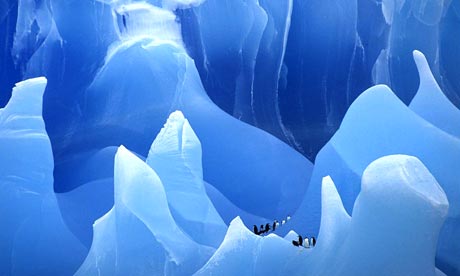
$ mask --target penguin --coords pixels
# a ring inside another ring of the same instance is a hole
[[[253,228],[254,229],[254,233],[257,235],[260,235],[260,231],[259,233],[257,226],[255,224]]]
[[[273,223],[272,227],[272,231],[275,231],[276,228],[278,223],[276,219]]]
[[[123,24],[126,30],[127,25],[126,27],[126,16],[124,15],[122,15],[122,18]]]
[[[287,222],[285,220],[282,220],[281,225],[283,225]]]
[[[300,234],[298,237],[298,242],[301,247],[303,244],[303,238]]]
[[[313,248],[316,244],[316,240],[315,237],[311,237],[310,240],[310,244]]]
[[[265,231],[267,234],[270,230],[270,224],[268,223],[266,223],[265,227]]]
[[[291,216],[289,214],[286,219],[288,222],[291,218]]]
[[[299,245],[298,241],[294,240],[292,240],[292,243],[293,245],[298,247]]]
[[[262,225],[260,225],[260,229],[259,233],[261,234],[265,233],[264,228],[264,226]]]
[[[304,247],[309,248],[310,248],[310,243],[308,237],[304,239]]]

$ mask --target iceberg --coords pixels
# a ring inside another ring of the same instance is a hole
[[[446,195],[436,180],[422,163],[416,157],[401,155],[390,155],[375,160],[367,167],[363,173],[360,193],[356,200],[351,220],[346,219],[346,215],[337,206],[328,210],[339,212],[335,216],[341,220],[335,221],[336,225],[344,224],[346,232],[335,232],[342,241],[335,244],[333,251],[322,251],[321,257],[325,259],[323,269],[312,275],[436,275],[435,260],[437,239],[448,211],[449,205]],[[323,182],[323,191],[329,197],[334,196],[335,191],[329,182]],[[321,239],[330,232],[321,232],[318,238],[318,246],[313,253],[321,246]],[[332,223],[329,218],[326,223]]]
[[[68,229],[61,216],[53,188],[53,159],[50,141],[45,129],[45,124],[42,117],[42,99],[47,82],[46,78],[41,77],[20,82],[13,88],[12,97],[6,106],[0,110],[0,177],[0,219],[2,227],[0,234],[0,275],[69,275],[76,271],[80,263],[85,257],[87,250]]]
[[[339,195],[331,178],[326,176],[322,182],[322,221],[317,246],[312,248],[296,247],[291,244],[292,239],[297,239],[297,233],[291,231],[284,239],[274,234],[263,237],[257,236],[249,231],[238,216],[232,221],[224,240],[213,256],[195,275],[264,275],[268,274],[277,275],[436,275],[443,275],[435,266],[436,244],[440,230],[448,212],[449,204],[445,193],[425,166],[415,157],[403,155],[391,155],[377,159],[365,169],[362,179],[362,189],[356,201],[352,217],[347,214],[343,206]]]
[[[152,168],[121,145],[116,154],[114,173],[115,196],[113,208],[106,214],[94,223],[94,239],[89,253],[85,261],[75,275],[189,275],[199,269],[214,252],[212,248],[200,245],[189,238],[176,224],[171,214],[168,204],[168,200],[161,180]]]
[[[160,178],[164,186],[168,202],[175,220],[193,239],[201,244],[217,248],[223,240],[227,227],[217,211],[208,197],[204,186],[201,157],[201,144],[189,123],[180,111],[174,111],[169,117],[165,125],[157,136],[152,145],[147,158],[146,163],[153,168]]]
[[[0,109],[0,163],[0,275],[236,275],[400,275],[460,275],[460,110],[460,53],[460,1],[443,0],[380,0],[376,1],[302,0],[47,0],[0,0]],[[317,238],[316,246],[296,246],[299,236]],[[260,234],[258,225],[277,225],[275,219],[281,224]],[[256,225],[254,233],[246,227]]]
[[[311,173],[312,165],[308,160],[274,137],[260,130],[245,124],[226,114],[213,104],[204,92],[193,62],[181,47],[168,43],[157,44],[154,39],[142,38],[136,42],[130,41],[117,48],[95,79],[85,96],[86,104],[83,110],[85,115],[78,132],[82,134],[74,138],[69,148],[78,148],[82,152],[93,150],[96,144],[99,148],[123,144],[142,156],[146,156],[152,140],[148,134],[154,134],[160,128],[170,112],[177,109],[182,111],[192,125],[203,146],[203,163],[204,179],[216,187],[237,206],[257,215],[270,217],[277,216],[282,217],[296,209],[306,188]],[[63,171],[65,178],[75,178],[70,171]],[[117,78],[118,74],[124,74],[124,79]],[[57,167],[57,175],[61,174],[60,167]],[[65,192],[76,187],[66,187]],[[172,80],[165,83],[164,78]],[[268,192],[260,193],[265,188]],[[70,156],[66,159],[78,158]],[[222,149],[221,144],[227,145]],[[127,65],[127,59],[131,60]]]
[[[419,88],[417,93],[409,105],[410,109],[426,120],[442,130],[460,139],[460,110],[452,104],[440,88],[431,71],[425,56],[419,51],[414,51],[413,55],[416,63],[419,74],[420,82]]]
[[[354,202],[361,189],[359,180],[368,164],[382,156],[399,153],[415,156],[421,160],[437,180],[446,193],[450,203],[449,213],[440,236],[437,256],[439,265],[445,271],[456,270],[460,266],[457,258],[450,258],[457,255],[459,245],[450,238],[459,232],[460,191],[458,183],[460,176],[458,170],[452,170],[452,165],[460,161],[460,140],[436,127],[416,114],[399,100],[387,86],[379,85],[367,90],[354,102],[348,111],[339,129],[317,156],[314,169],[309,187],[303,202],[293,217],[292,222],[294,229],[301,229],[315,233],[318,231],[320,212],[318,203],[320,199],[320,185],[322,177],[329,175],[336,181],[338,190],[348,213],[352,212]]]

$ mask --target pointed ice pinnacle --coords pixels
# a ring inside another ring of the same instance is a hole
[[[227,227],[221,218],[208,197],[204,186],[203,177],[201,155],[201,145],[199,140],[189,123],[180,111],[176,111],[171,113],[166,123],[157,136],[152,145],[146,162],[157,172],[163,184],[171,211],[178,225],[196,241],[202,244],[217,248],[223,240]]]
[[[322,210],[321,215],[321,225],[318,238],[321,241],[316,248],[316,251],[320,251],[323,248],[334,248],[338,249],[346,236],[348,236],[351,219],[343,206],[342,201],[333,181],[330,176],[325,176],[322,181],[322,193],[321,206]]]
[[[420,83],[418,91],[409,106],[412,110],[429,122],[446,132],[459,138],[460,138],[460,110],[451,103],[440,88],[431,71],[428,63],[424,55],[419,51],[414,51],[413,55],[418,71],[420,79]]]
[[[0,275],[69,275],[74,272],[85,255],[86,250],[68,230],[62,220],[53,189],[53,170],[54,164],[51,146],[42,116],[42,100],[47,81],[44,77],[24,81],[16,84],[9,102],[0,112],[0,224],[2,228],[0,232]]]
[[[211,248],[199,245],[182,232],[175,222],[169,210],[167,199],[161,181],[155,172],[148,165],[121,145],[115,157],[115,203],[113,209],[94,224],[94,238],[90,253],[76,275],[96,275],[100,273],[107,275],[130,275],[134,274],[167,275],[189,275],[198,270],[215,251]]]

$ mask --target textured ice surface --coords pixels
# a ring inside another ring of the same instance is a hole
[[[415,157],[400,155],[394,155],[381,158],[371,163],[362,174],[361,191],[355,203],[351,221],[347,219],[343,212],[337,205],[329,210],[333,213],[336,212],[335,216],[343,219],[333,222],[339,225],[344,223],[344,231],[336,232],[343,243],[336,243],[333,251],[326,252],[321,256],[327,259],[320,273],[311,273],[313,275],[435,275],[435,259],[437,239],[448,210],[449,204],[445,193],[425,166]],[[332,196],[336,197],[332,184],[323,182],[323,191]],[[324,185],[330,185],[326,189]]]
[[[239,121],[220,110],[209,98],[203,88],[193,60],[188,55],[176,38],[180,37],[179,29],[172,13],[146,4],[133,3],[113,4],[113,10],[98,1],[94,8],[102,14],[97,23],[105,25],[98,30],[106,30],[104,38],[92,51],[104,51],[101,59],[93,60],[86,56],[71,65],[86,68],[100,64],[101,68],[96,66],[97,72],[83,71],[82,77],[91,79],[90,83],[82,84],[84,88],[62,87],[63,92],[55,87],[46,93],[50,99],[48,103],[67,110],[57,124],[55,115],[48,117],[50,135],[53,142],[56,163],[54,172],[56,191],[67,194],[59,196],[65,217],[72,229],[87,246],[91,243],[91,222],[108,211],[112,205],[113,159],[116,147],[122,144],[140,156],[146,157],[154,137],[158,132],[171,112],[180,108],[191,123],[203,147],[203,175],[205,180],[213,186],[236,207],[258,217],[281,217],[294,212],[300,202],[311,174],[312,164],[299,153],[269,134]],[[155,11],[155,21],[165,28],[151,29],[146,19]],[[124,33],[118,30],[123,25],[123,14],[126,19],[126,27],[132,29]],[[112,13],[109,21],[105,16],[107,11],[103,7]],[[63,93],[79,90],[71,97]],[[95,204],[91,203],[93,197],[102,198]],[[109,46],[104,44],[111,40],[120,39]],[[77,208],[83,208],[88,211],[82,214]],[[231,219],[240,214],[233,211]],[[66,108],[66,104],[73,106],[70,110]],[[71,121],[67,121],[66,116],[72,117]],[[62,83],[54,80],[55,85]],[[267,192],[259,193],[264,188]]]
[[[23,79],[45,76],[49,83],[33,96],[43,96],[43,116],[49,140],[36,109],[41,100],[15,96],[2,112],[6,114],[16,108],[36,115],[9,115],[4,124],[10,126],[19,122],[18,129],[2,131],[0,150],[2,197],[0,212],[2,220],[1,274],[71,275],[83,260],[87,250],[92,249],[80,274],[97,273],[96,261],[107,274],[113,274],[119,265],[118,273],[142,273],[159,274],[190,274],[198,270],[224,273],[219,268],[237,269],[222,261],[221,256],[250,269],[236,273],[269,273],[267,267],[280,274],[346,274],[343,270],[374,275],[366,266],[373,265],[378,272],[401,269],[401,273],[419,273],[398,263],[402,258],[408,266],[414,261],[412,253],[398,247],[373,253],[361,239],[352,238],[354,232],[367,237],[374,222],[369,217],[355,212],[358,208],[381,215],[375,205],[363,204],[361,177],[366,167],[377,158],[391,154],[408,154],[420,158],[445,191],[450,207],[440,235],[436,258],[436,265],[449,275],[460,274],[459,127],[459,112],[447,99],[458,105],[460,86],[460,2],[448,0],[396,0],[392,1],[288,0],[86,0],[12,1],[0,0],[0,106],[7,104],[13,84]],[[292,220],[274,233],[280,236],[290,233],[287,238],[254,236],[236,219],[223,242],[226,226],[238,215],[247,226],[279,220],[297,211]],[[426,231],[430,248],[417,255],[429,274],[435,272],[431,256],[438,230],[435,217]],[[382,85],[369,89],[353,104],[339,130],[317,157],[315,172],[310,182],[312,164],[292,148],[313,160],[316,153],[336,131],[348,107],[363,90],[377,83],[386,84],[395,94]],[[137,197],[124,206],[114,192],[114,174],[132,184],[125,192]],[[298,234],[316,236],[322,217],[317,248],[294,248],[290,242]],[[414,160],[407,164],[395,157],[393,165],[432,182]],[[114,171],[115,154],[123,143],[129,150],[127,159],[138,165],[124,164],[121,177],[119,163]],[[411,227],[403,218],[401,225],[391,225],[401,217],[381,217],[382,229],[405,231]],[[143,162],[148,158],[159,177],[145,184],[141,175],[131,179],[130,171],[151,173],[151,168]],[[148,156],[153,140],[171,113],[180,109],[187,120],[174,113]],[[388,252],[400,258],[386,269],[369,256],[376,256],[388,263]],[[241,245],[235,252],[258,257],[253,260],[239,260],[233,252],[231,239]],[[406,196],[399,188],[393,192],[396,196],[382,202],[390,207]],[[355,245],[363,250],[356,257],[367,262],[357,263],[342,252],[352,252]],[[47,190],[36,191],[26,185],[39,182],[45,177]],[[160,209],[142,200],[144,195],[162,201]],[[262,249],[249,247],[231,233],[240,233],[250,244],[260,245]],[[148,215],[161,213],[162,225],[154,224]],[[188,246],[180,248],[171,239],[176,236]],[[408,210],[422,201],[401,202]],[[150,196],[151,185],[163,191]],[[426,206],[416,212],[437,213]],[[421,79],[417,95],[413,98],[417,89],[417,68]],[[217,254],[202,268],[215,248]],[[252,126],[266,130],[292,147],[263,131]],[[404,242],[412,242],[411,237],[402,235]],[[37,140],[43,139],[43,145],[35,147]],[[379,240],[391,240],[393,233]],[[332,179],[337,183],[337,193],[332,184]],[[98,219],[94,233],[91,225]],[[170,242],[160,243],[167,235]],[[396,248],[407,255],[400,257]]]
[[[346,213],[331,177],[324,177],[322,184],[322,215],[321,228],[316,247],[310,249],[292,246],[291,239],[297,239],[297,233],[291,231],[284,239],[272,234],[265,237],[256,236],[248,230],[239,217],[232,221],[224,241],[209,261],[194,275],[373,275],[438,275],[435,266],[436,245],[440,229],[446,217],[449,205],[446,195],[427,168],[416,157],[401,155],[393,155],[383,157],[371,163],[363,173],[362,188],[354,208],[352,218]]]
[[[80,242],[70,233],[63,221],[59,210],[53,188],[53,159],[50,142],[45,129],[45,125],[42,116],[42,98],[47,82],[45,78],[36,78],[27,80],[16,84],[9,102],[0,112],[0,222],[1,226],[0,237],[0,275],[69,275],[75,271],[86,254],[86,250]]]
[[[159,176],[164,186],[169,205],[175,220],[185,232],[189,234],[194,240],[202,244],[217,248],[221,243],[226,231],[227,227],[207,196],[203,180],[201,153],[201,144],[189,123],[180,111],[176,111],[170,115],[165,125],[157,136],[152,145],[146,162],[152,167]]]
[[[179,109],[185,114],[200,140],[203,147],[203,167],[205,180],[215,186],[228,198],[238,206],[257,215],[268,216],[282,216],[293,211],[297,207],[310,175],[312,164],[291,148],[267,133],[240,122],[220,110],[209,100],[202,87],[193,62],[181,48],[169,43],[159,45],[155,39],[145,38],[139,40],[126,42],[112,54],[86,93],[85,117],[80,130],[84,135],[75,138],[72,142],[71,148],[79,148],[86,152],[96,145],[100,147],[121,144],[144,156],[147,154],[153,136],[163,124],[170,112]],[[72,171],[68,171],[66,176],[72,178]],[[262,189],[267,189],[267,193],[258,193]],[[124,77],[118,78],[121,73]]]
[[[443,131],[421,118],[401,102],[388,87],[380,85],[371,88],[366,91],[352,104],[345,117],[340,128],[333,137],[320,152],[317,157],[311,181],[304,200],[293,218],[292,223],[298,228],[316,232],[319,225],[319,216],[320,184],[323,176],[329,175],[335,180],[346,209],[351,213],[353,205],[361,187],[359,180],[364,170],[369,163],[382,156],[399,153],[413,155],[420,159],[435,177],[446,193],[450,203],[449,213],[441,233],[437,256],[440,268],[457,271],[460,266],[458,256],[460,245],[453,237],[460,232],[459,222],[460,206],[460,186],[458,185],[460,177],[460,170],[452,169],[453,164],[460,164],[460,140],[453,136]]]
[[[114,179],[115,191],[115,203],[112,209],[95,223],[93,244],[87,258],[76,274],[78,275],[189,275],[199,269],[204,262],[210,257],[214,250],[209,247],[199,245],[188,237],[177,225],[172,216],[168,204],[168,200],[162,182],[153,169],[122,146],[118,149],[115,159]]]

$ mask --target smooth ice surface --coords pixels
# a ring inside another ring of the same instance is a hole
[[[204,262],[210,257],[214,250],[208,247],[202,246],[193,241],[179,228],[171,215],[166,194],[162,182],[153,169],[122,146],[118,149],[115,159],[114,179],[115,183],[115,203],[113,208],[105,215],[95,223],[93,244],[88,256],[76,275],[139,275],[189,275],[199,269]]]
[[[47,80],[42,77],[24,81],[16,84],[9,102],[0,112],[0,222],[2,230],[0,232],[0,275],[69,275],[75,272],[87,251],[80,242],[70,233],[63,221],[59,210],[53,188],[53,159],[50,142],[45,129],[45,125],[42,116],[42,99]]]
[[[286,272],[290,264],[297,265],[303,259],[308,258],[308,253],[306,249],[294,247],[291,242],[273,234],[263,237],[257,236],[247,229],[239,217],[237,217],[231,222],[224,240],[213,256],[195,275],[264,275],[268,274],[273,275],[287,275]]]
[[[322,268],[321,273],[311,275],[436,275],[435,268],[435,259],[437,239],[449,207],[447,198],[443,190],[425,166],[416,157],[401,155],[390,155],[378,159],[370,164],[363,173],[361,185],[362,189],[355,203],[351,221],[336,221],[337,224],[349,223],[349,231],[343,235],[339,232],[334,233],[343,240],[342,245],[330,247],[337,251],[321,254],[328,260]],[[333,185],[323,182],[323,191],[334,194]],[[340,214],[342,210],[335,208],[336,215]],[[318,236],[318,247],[321,241]]]
[[[164,186],[169,205],[176,221],[184,231],[190,235],[194,240],[202,244],[217,248],[223,240],[227,227],[207,196],[203,180],[201,153],[201,144],[189,123],[180,111],[174,111],[169,117],[165,125],[157,136],[152,145],[147,158],[146,163],[152,167],[159,176]]]
[[[143,158],[147,157],[148,152],[154,138],[171,112],[180,108],[191,123],[203,147],[203,178],[214,187],[236,207],[258,217],[282,217],[294,212],[300,202],[311,174],[312,164],[300,154],[276,138],[258,129],[248,125],[226,114],[211,101],[204,90],[194,62],[187,54],[179,40],[181,36],[179,25],[172,12],[144,3],[106,3],[96,2],[93,8],[98,13],[100,21],[94,22],[100,32],[104,32],[104,39],[90,50],[75,41],[67,40],[67,44],[94,55],[81,57],[77,62],[66,55],[66,74],[74,67],[98,69],[94,71],[77,72],[81,79],[76,87],[52,87],[48,89],[48,105],[57,107],[49,110],[47,115],[55,157],[55,190],[66,195],[59,196],[65,218],[74,233],[88,246],[91,242],[92,221],[108,211],[112,207],[113,193],[113,158],[117,147],[122,144]],[[90,27],[73,17],[68,16],[73,23],[88,31]],[[91,203],[93,197],[104,198],[96,204]],[[79,2],[82,13],[90,8]],[[69,110],[59,117],[59,108]],[[148,21],[153,11],[155,24]],[[62,6],[57,4],[52,7],[61,12]],[[77,210],[79,206],[88,211],[83,214]],[[45,68],[60,68],[47,63]],[[76,91],[74,96],[67,95],[68,91]],[[64,75],[58,77],[70,84]],[[53,84],[58,85],[62,82],[54,80]],[[93,43],[89,35],[87,43]],[[231,220],[239,213],[233,213]],[[129,30],[123,31],[125,24]],[[267,192],[259,193],[263,188]]]
[[[329,176],[322,179],[322,215],[321,228],[316,247],[308,248],[292,246],[292,240],[297,240],[297,233],[291,230],[285,239],[272,234],[265,237],[257,236],[247,229],[242,220],[238,217],[231,222],[227,233],[223,242],[209,261],[194,275],[374,275],[443,275],[435,266],[436,245],[440,230],[448,211],[449,204],[445,193],[425,166],[415,157],[403,155],[393,155],[383,157],[371,163],[363,174],[362,189],[356,202],[352,217],[348,216],[333,181]]]
[[[351,213],[356,197],[360,190],[360,178],[367,165],[374,160],[385,155],[400,153],[412,155],[420,159],[435,177],[446,193],[450,203],[449,213],[441,233],[437,256],[440,268],[456,272],[460,267],[458,256],[460,245],[453,237],[460,232],[459,222],[460,206],[460,186],[458,185],[460,177],[460,170],[454,169],[452,164],[460,164],[460,140],[453,136],[443,131],[421,118],[401,102],[388,87],[380,85],[371,88],[364,92],[353,104],[348,111],[339,130],[318,155],[310,184],[304,200],[294,216],[292,222],[295,229],[301,229],[318,232],[320,211],[319,207],[321,178],[329,174],[336,182],[346,209]]]
[[[312,166],[308,160],[274,137],[260,130],[243,123],[226,114],[215,106],[206,95],[202,87],[193,62],[181,48],[169,43],[160,43],[152,38],[144,38],[134,41],[130,41],[117,48],[107,61],[86,93],[85,118],[79,131],[83,134],[73,140],[70,148],[79,148],[84,152],[95,146],[125,144],[134,151],[145,156],[152,141],[152,137],[163,124],[170,112],[180,109],[191,123],[203,147],[203,163],[204,179],[219,189],[222,193],[239,207],[261,216],[283,216],[294,211],[300,201],[309,179]],[[64,171],[66,177],[73,178],[73,171]],[[266,193],[258,193],[262,189],[267,189]],[[118,78],[119,73],[125,77]]]
[[[220,274],[330,275],[420,274],[420,269],[429,274],[460,275],[460,168],[459,116],[460,92],[460,1],[445,0],[285,0],[46,0],[0,0],[0,107],[11,101],[0,113],[0,217],[3,230],[0,234],[0,274],[72,275],[92,248],[79,274],[117,274],[185,274],[214,272]],[[243,225],[258,225],[284,219],[289,213],[294,217],[268,237],[255,236]],[[411,158],[399,156],[380,158],[392,154],[408,154],[420,159],[440,184],[451,204],[444,224],[444,198],[423,166]],[[298,235],[319,237],[316,248],[295,248],[291,242]],[[19,84],[10,100],[12,86],[18,81],[44,75],[48,81],[46,89],[42,78]],[[184,118],[175,113],[152,146],[152,142],[174,110],[181,110]],[[394,206],[403,206],[410,214],[394,212]],[[238,215],[242,221],[234,220],[224,239],[226,226]],[[311,181],[313,166],[304,156],[317,161]],[[114,162],[120,144],[131,150],[121,149]],[[432,261],[436,247],[436,270]]]
[[[442,130],[460,139],[460,110],[452,104],[439,87],[439,86],[432,74],[425,57],[420,51],[414,51],[413,55],[416,63],[420,78],[420,85],[417,93],[409,105],[410,109],[415,112],[423,118]]]

